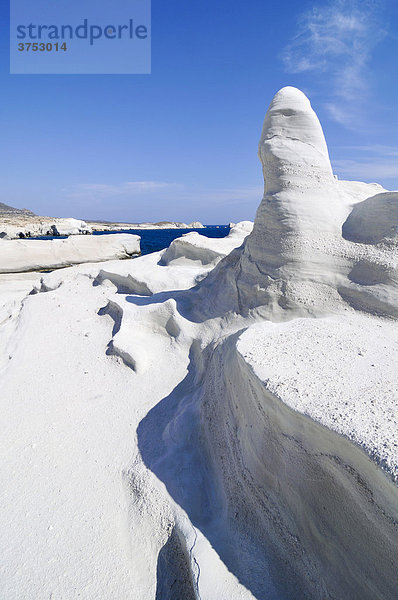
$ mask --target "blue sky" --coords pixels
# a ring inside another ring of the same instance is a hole
[[[286,85],[296,85],[308,95],[324,129],[335,173],[341,178],[380,182],[388,189],[398,189],[398,4],[397,0],[269,1],[152,0],[152,75],[9,75],[8,8],[1,3],[0,76],[0,202],[31,209],[38,214],[127,221],[175,220],[214,223],[253,219],[262,195],[262,174],[256,151],[265,112],[276,90]]]

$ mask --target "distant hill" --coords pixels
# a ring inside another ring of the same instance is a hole
[[[33,212],[27,209],[20,209],[9,206],[1,202],[0,203],[0,215],[20,215],[35,216]]]

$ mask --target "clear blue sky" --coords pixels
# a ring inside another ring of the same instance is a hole
[[[379,182],[389,189],[398,189],[398,2],[394,0],[323,1],[225,0],[152,0],[152,75],[9,75],[8,8],[1,2],[0,105],[0,201],[16,206],[30,208],[38,214],[127,221],[174,220],[219,223],[253,218],[262,194],[262,177],[256,151],[265,112],[276,90],[286,85],[295,85],[307,93],[322,122],[335,172],[342,178]]]

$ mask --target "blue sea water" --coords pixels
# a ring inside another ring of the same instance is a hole
[[[111,235],[115,233],[130,233],[140,236],[141,240],[140,244],[141,248],[141,254],[144,255],[161,250],[168,247],[173,240],[183,235],[183,234],[195,231],[204,236],[211,238],[222,238],[227,236],[230,230],[229,225],[212,225],[199,229],[142,229],[136,230],[132,229],[115,232],[96,232],[92,235]]]
[[[202,229],[129,229],[118,231],[94,232],[93,235],[113,235],[117,233],[128,233],[140,236],[141,240],[141,254],[144,255],[161,250],[168,247],[172,241],[186,233],[195,231],[204,236],[211,238],[222,238],[227,236],[230,230],[229,225],[209,225]],[[65,239],[65,236],[42,236],[37,238],[25,238],[28,239]]]

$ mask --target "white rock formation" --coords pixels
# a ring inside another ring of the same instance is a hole
[[[320,124],[306,96],[297,89],[288,87],[277,93],[270,106],[265,119],[259,147],[259,155],[263,168],[265,187],[264,197],[257,212],[253,232],[242,251],[238,251],[212,273],[208,280],[210,286],[224,277],[229,282],[220,287],[220,306],[214,294],[210,296],[204,286],[203,293],[209,300],[200,304],[202,312],[209,303],[209,316],[229,309],[245,314],[254,309],[265,317],[280,320],[297,315],[307,316],[339,311],[347,305],[385,316],[398,316],[398,255],[396,251],[397,193],[376,193],[384,190],[380,186],[338,181],[333,176],[326,145]],[[356,239],[354,231],[368,229],[367,238]]]
[[[161,264],[165,265],[176,264],[183,264],[195,262],[199,262],[203,265],[215,265],[235,248],[240,246],[245,238],[253,230],[253,223],[249,221],[242,221],[232,227],[229,234],[224,238],[208,238],[195,232],[188,233],[174,240],[162,255]]]
[[[143,295],[150,295],[171,289],[176,290],[189,289],[201,281],[215,265],[233,249],[239,247],[252,229],[254,223],[246,221],[237,224],[225,238],[208,238],[195,232],[188,233],[176,239],[164,250],[144,256],[133,264],[120,262],[105,265],[99,272],[96,280],[99,284],[107,280],[116,286],[119,292]],[[172,268],[176,266],[180,267],[178,269]]]
[[[128,258],[139,255],[140,251],[140,237],[128,234],[116,234],[109,236],[81,236],[58,240],[0,240],[0,273],[10,273],[58,268],[86,262],[100,262],[106,260]]]
[[[266,323],[255,325],[239,338],[238,351],[251,367],[269,392],[276,397],[282,397],[287,405],[336,432],[354,440],[368,451],[376,462],[383,465],[397,481],[398,479],[396,420],[396,406],[397,376],[396,365],[398,333],[398,323],[369,317],[353,315],[343,318],[331,317],[323,319],[295,319],[286,323]]]
[[[0,238],[15,239],[27,237],[56,236],[64,236],[86,234],[92,233],[94,231],[120,231],[130,229],[203,229],[204,225],[197,221],[188,224],[180,222],[134,223],[87,222],[72,218],[63,218],[41,217],[27,211],[17,211],[14,208],[14,212],[2,212],[0,209]]]
[[[201,229],[206,227],[204,225],[197,221],[188,224],[181,222],[170,222],[170,221],[138,223],[122,223],[102,222],[88,221],[93,231],[115,231],[133,229]]]
[[[260,146],[266,189],[251,234],[249,225],[238,226],[225,240],[206,240],[194,233],[175,241],[167,250],[134,260],[77,266],[22,281],[11,275],[0,276],[0,298],[3,302],[0,353],[0,442],[3,459],[1,477],[0,543],[4,549],[0,575],[3,597],[24,600],[53,597],[68,600],[196,600],[383,600],[395,598],[398,587],[397,385],[398,341],[396,195],[375,185],[338,181],[332,174],[321,127],[305,96],[291,87],[277,93],[266,116]]]
[[[88,234],[92,232],[91,227],[84,221],[72,218],[60,218],[40,217],[35,215],[13,214],[0,214],[0,234],[9,239],[14,239],[26,237],[37,237],[49,235],[52,236],[62,236]]]
[[[379,244],[396,246],[398,235],[398,192],[392,193],[378,194],[367,199],[354,207],[343,225],[342,230],[343,237],[348,240],[365,244],[370,244],[375,245]]]
[[[205,227],[202,223],[198,221],[195,221],[188,224],[188,228],[196,229],[200,229]]]

